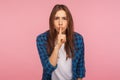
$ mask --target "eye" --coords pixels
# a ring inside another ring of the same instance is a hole
[[[65,17],[63,17],[63,20],[67,20],[67,18]]]
[[[60,17],[55,17],[55,20],[58,20],[59,18]]]

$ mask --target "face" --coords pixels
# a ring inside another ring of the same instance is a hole
[[[62,33],[66,33],[65,32],[67,28],[68,23],[67,16],[64,10],[60,10],[56,12],[54,20],[54,26],[57,32],[59,32],[61,26],[62,30]]]

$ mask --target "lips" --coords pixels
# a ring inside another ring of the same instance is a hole
[[[60,30],[60,26],[59,29],[57,30]],[[62,26],[61,29],[63,30]]]

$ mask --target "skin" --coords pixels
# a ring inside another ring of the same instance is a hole
[[[64,18],[66,18],[66,14],[63,10],[59,10],[55,15],[54,24],[55,27],[54,27],[58,33],[56,41],[56,44],[52,53],[50,57],[49,56],[50,63],[54,66],[56,66],[58,57],[58,53],[60,48],[62,44],[66,42],[66,35],[62,33],[65,33],[65,31],[67,27],[67,20]]]
[[[56,40],[56,44],[52,53],[50,57],[49,58],[50,63],[54,66],[56,66],[57,62],[59,49],[61,48],[62,44],[66,42],[66,36],[65,32],[68,26],[66,25],[68,25],[67,16],[64,10],[60,10],[56,12],[58,13],[55,14],[54,24],[54,27],[58,33]],[[82,80],[82,78],[78,78],[78,80]]]
[[[58,33],[58,35],[56,41],[58,43],[56,43],[59,47],[60,48],[62,44],[66,42],[66,37],[65,32],[67,28],[68,23],[67,18],[67,16],[64,10],[60,10],[56,13],[55,17],[54,24],[55,27],[54,27]]]
[[[63,29],[61,30],[63,34],[64,33],[67,27],[68,23],[66,14],[64,10],[60,10],[55,14],[54,25],[56,27],[54,27],[58,33],[60,30],[61,27]]]

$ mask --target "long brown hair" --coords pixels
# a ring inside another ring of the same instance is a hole
[[[66,13],[68,22],[68,26],[66,30],[66,37],[65,50],[67,55],[68,55],[66,59],[69,57],[70,58],[72,58],[74,55],[74,37],[73,39],[74,28],[72,16],[68,8],[66,8],[68,7],[64,5],[60,5],[58,4],[54,6],[50,15],[49,22],[49,31],[48,38],[47,49],[49,56],[50,56],[53,50],[55,45],[55,41],[57,34],[57,32],[54,27],[54,19],[56,12],[60,10],[64,10]]]

